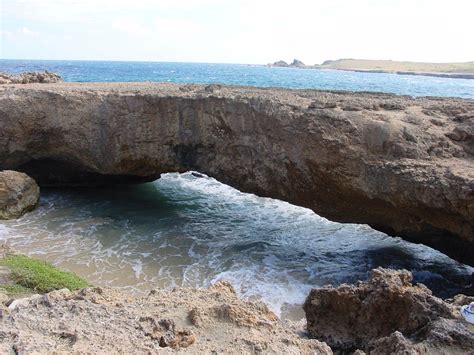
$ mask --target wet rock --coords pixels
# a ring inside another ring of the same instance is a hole
[[[412,285],[412,274],[407,271],[395,271],[379,268],[372,271],[372,274],[367,282],[360,282],[356,285],[342,285],[336,288],[330,286],[312,290],[306,300],[304,305],[307,321],[307,329],[311,336],[326,343],[334,349],[349,350],[362,349],[379,354],[400,353],[425,353],[430,349],[443,349],[447,350],[472,349],[474,342],[474,334],[467,329],[460,318],[458,308],[432,295],[430,290],[423,285]]]
[[[38,203],[39,197],[39,188],[35,181],[26,174],[14,171],[6,170],[0,172],[0,219],[11,219],[19,217],[25,213],[34,209]]]

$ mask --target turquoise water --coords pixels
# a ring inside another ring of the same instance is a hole
[[[430,248],[390,237],[365,225],[333,223],[306,209],[283,202],[242,193],[208,177],[200,178],[187,174],[167,174],[155,182],[141,185],[98,189],[60,190],[43,189],[39,208],[19,219],[0,224],[0,241],[6,241],[20,251],[43,258],[83,276],[95,284],[121,287],[137,292],[159,287],[187,286],[204,287],[222,278],[231,281],[240,295],[246,298],[264,300],[276,312],[284,317],[301,318],[301,305],[311,287],[348,282],[365,279],[372,268],[379,266],[412,270],[416,281],[423,282],[439,296],[450,296],[459,292],[469,292],[474,268],[461,264]],[[45,69],[60,73],[67,81],[156,81],[206,83],[215,82],[229,84],[282,87],[379,91],[410,95],[456,96],[474,98],[474,80],[454,79],[282,68],[241,65],[131,62],[33,61],[0,60],[0,69],[14,72]]]
[[[406,76],[393,74],[348,72],[331,70],[304,70],[293,68],[273,68],[264,66],[235,64],[175,63],[151,62],[117,62],[95,61],[49,61],[15,60],[0,60],[0,71],[18,72],[33,70],[48,70],[59,73],[66,81],[83,82],[99,81],[110,82],[122,81],[126,82],[135,81],[145,81],[191,83],[218,83],[269,87],[308,88],[332,90],[369,91],[385,92],[415,96],[451,96],[467,98],[474,98],[474,80],[441,78],[421,76]]]
[[[390,237],[365,225],[335,223],[321,217],[309,210],[280,201],[240,192],[211,178],[197,178],[190,173],[180,174],[165,174],[158,181],[141,185],[97,189],[59,190],[43,189],[39,208],[18,220],[5,222],[0,228],[0,241],[7,241],[15,248],[26,253],[47,259],[62,267],[76,272],[98,285],[110,285],[137,291],[160,287],[186,286],[201,287],[222,279],[230,281],[244,298],[264,300],[276,312],[284,317],[297,318],[301,316],[300,307],[311,287],[355,281],[367,278],[370,269],[379,266],[412,270],[416,280],[424,283],[440,296],[448,296],[462,291],[469,286],[474,268],[461,264],[430,248]]]

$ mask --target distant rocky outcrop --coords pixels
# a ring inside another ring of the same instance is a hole
[[[267,65],[269,66],[274,67],[284,67],[303,68],[310,68],[310,66],[308,66],[301,61],[297,59],[294,59],[292,63],[288,64],[288,63],[282,60],[276,62],[272,64]]]
[[[294,59],[292,63],[290,65],[291,67],[295,67],[304,68],[308,66],[301,61],[297,59]]]
[[[0,219],[10,219],[17,218],[36,207],[39,199],[39,188],[35,181],[26,174],[14,171],[4,170],[6,171],[0,171]]]
[[[17,74],[9,74],[4,72],[0,72],[0,84],[18,84],[41,83],[54,83],[64,81],[58,74],[47,71],[42,72],[25,72]]]
[[[474,265],[474,151],[472,129],[474,125],[474,100],[447,98],[412,98],[386,94],[221,86],[143,83],[60,83],[44,85],[0,86],[0,169],[12,169],[26,172],[42,185],[84,185],[150,181],[167,172],[200,171],[242,191],[283,200],[312,209],[320,215],[339,222],[366,223],[379,230],[436,248],[461,261]]]
[[[474,335],[460,316],[459,307],[448,303],[432,295],[430,290],[423,285],[412,285],[412,274],[407,271],[395,271],[379,268],[372,271],[370,280],[353,285],[342,285],[336,288],[329,286],[312,290],[306,300],[304,307],[307,320],[307,329],[312,337],[325,342],[334,350],[354,351],[360,349],[372,354],[393,354],[468,353],[474,349]]]
[[[272,64],[269,64],[269,66],[278,67],[288,67],[289,65],[288,63],[282,60],[278,61]]]

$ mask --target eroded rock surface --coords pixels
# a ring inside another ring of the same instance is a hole
[[[34,209],[38,203],[39,197],[39,188],[35,181],[26,174],[14,171],[6,170],[4,171],[0,171],[0,219],[11,219],[19,217],[25,213]]]
[[[474,101],[450,98],[412,98],[383,94],[274,89],[242,87],[139,83],[79,84],[62,83],[43,85],[5,85],[0,87],[0,168],[26,171],[41,184],[59,185],[146,181],[157,178],[161,173],[191,170],[203,172],[243,191],[280,199],[312,209],[319,214],[335,221],[366,223],[382,231],[431,246],[472,265],[474,258],[474,162],[473,148]]]
[[[3,72],[0,72],[0,84],[19,84],[42,83],[56,83],[64,80],[58,74],[47,71],[42,72],[25,72],[17,74],[11,74]]]
[[[345,350],[363,349],[368,352],[376,354],[391,354],[472,353],[474,346],[474,335],[465,324],[459,314],[459,306],[448,303],[432,295],[430,290],[423,285],[412,285],[412,274],[407,271],[395,271],[379,268],[372,271],[370,280],[353,285],[342,285],[336,288],[329,286],[312,290],[306,300],[304,306],[307,322],[307,328],[312,337],[324,341],[334,349]]]
[[[263,303],[246,302],[238,299],[232,287],[227,282],[220,282],[207,289],[190,289],[178,288],[171,291],[152,291],[146,296],[132,296],[115,289],[90,288],[75,292],[65,290],[55,291],[42,296],[37,295],[3,309],[0,321],[0,353],[46,353],[57,352],[90,353],[176,353],[208,354],[217,353],[253,354],[266,353],[289,354],[332,354],[331,349],[324,343],[300,336],[301,329],[297,324],[281,322]]]

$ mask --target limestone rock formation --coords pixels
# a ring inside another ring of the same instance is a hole
[[[0,171],[0,219],[8,219],[17,218],[36,207],[39,199],[39,188],[35,181],[26,174],[14,171],[4,170],[6,171]]]
[[[474,349],[474,335],[465,325],[459,315],[459,307],[454,306],[432,295],[430,290],[421,284],[413,287],[411,273],[407,271],[395,271],[379,268],[372,271],[370,279],[366,282],[360,282],[356,285],[342,285],[336,288],[329,286],[312,290],[306,300],[304,305],[307,321],[307,328],[312,337],[328,343],[333,349],[346,350],[362,349],[377,354],[391,354],[396,353],[413,354],[436,353],[462,353]]]
[[[63,81],[61,77],[58,74],[47,71],[42,72],[25,72],[17,74],[11,74],[0,72],[0,84],[18,84],[41,83],[54,83]]]
[[[133,296],[120,289],[91,288],[73,292],[66,290],[54,291],[42,296],[38,295],[11,304],[3,309],[0,318],[0,350],[1,354],[16,353],[49,353],[53,352],[70,353],[137,353],[142,354],[170,353],[193,354],[233,353],[238,354],[333,354],[327,345],[316,340],[300,336],[302,330],[298,324],[280,321],[264,304],[239,300],[229,283],[221,282],[207,289],[192,289],[176,288],[172,290],[151,290],[148,295]]]
[[[200,171],[242,191],[283,200],[312,209],[319,214],[335,221],[366,223],[382,231],[431,246],[467,263],[474,264],[474,162],[472,132],[474,124],[474,100],[447,98],[411,98],[387,94],[314,91],[210,85],[134,83],[59,84],[0,85],[0,169],[14,169],[26,172],[43,185],[90,184],[149,181],[166,172]]]

